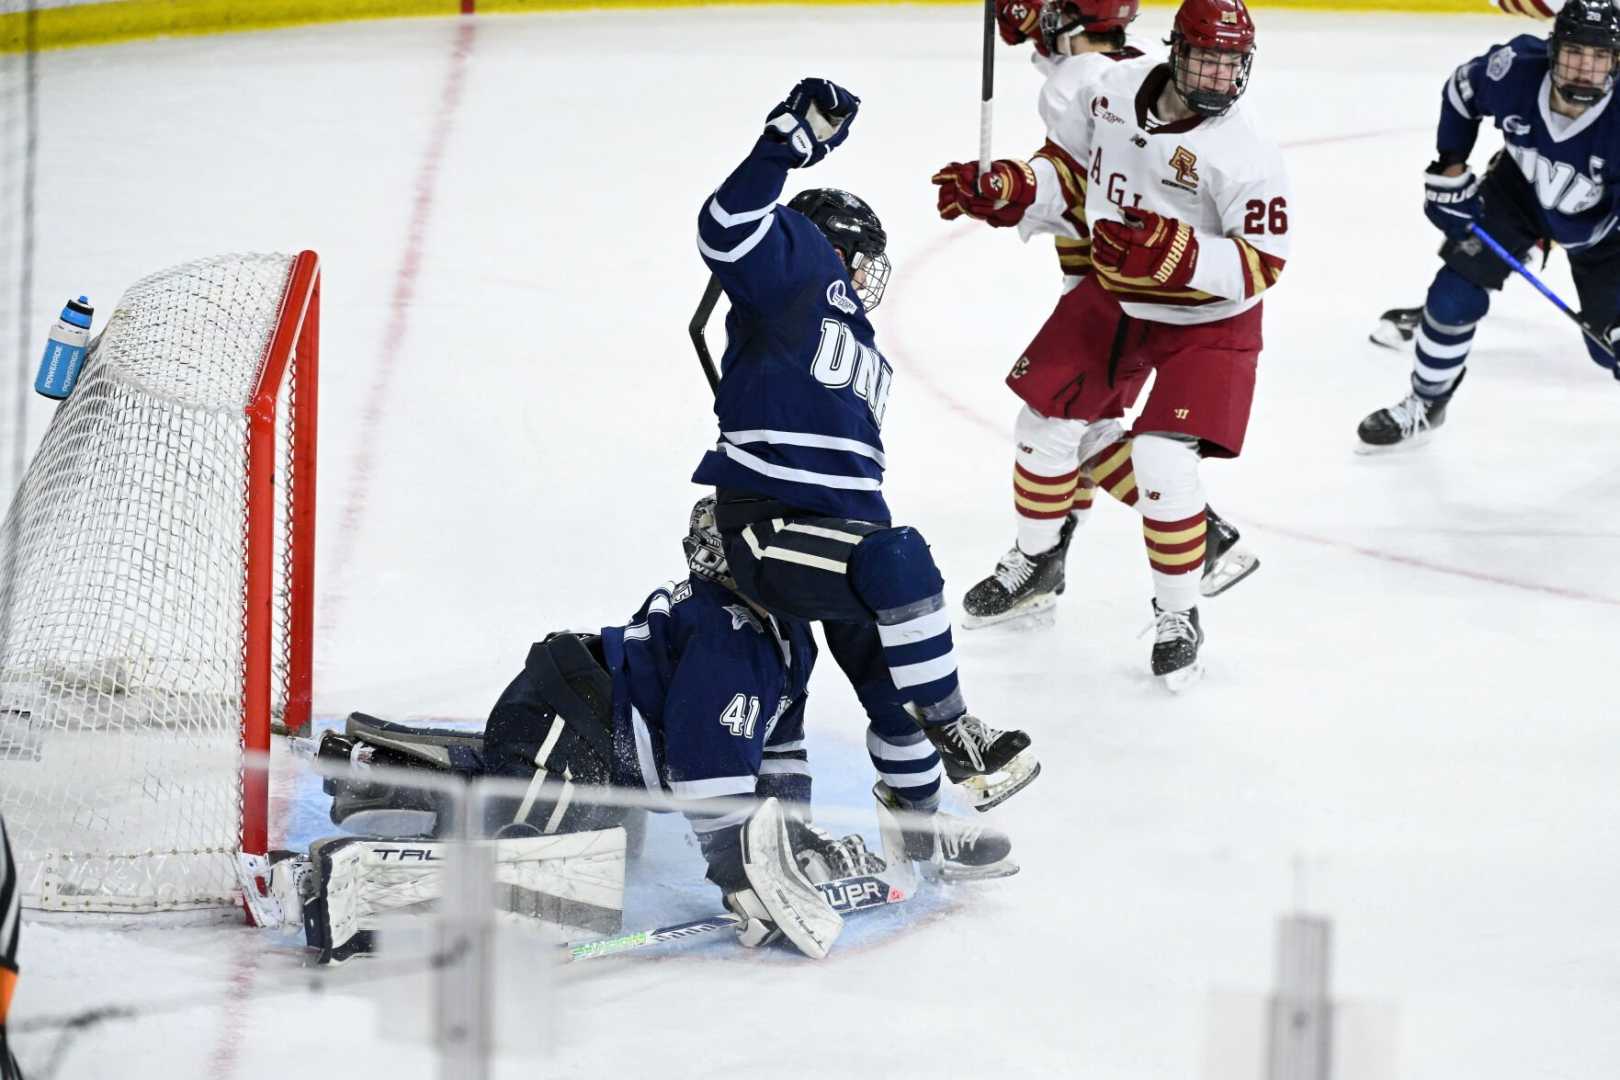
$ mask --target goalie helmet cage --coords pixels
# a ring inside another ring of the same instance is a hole
[[[0,808],[10,829],[27,906],[66,911],[152,912],[235,904],[237,851],[265,853],[268,839],[268,750],[272,723],[306,731],[311,707],[315,480],[320,272],[316,254],[221,256],[151,275],[128,289],[90,349],[78,387],[57,411],[15,494],[0,534]]]

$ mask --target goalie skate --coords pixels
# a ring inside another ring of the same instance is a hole
[[[1421,320],[1422,307],[1400,309],[1391,309],[1383,313],[1369,335],[1369,340],[1375,344],[1392,349],[1402,349],[1413,340],[1417,328]]]

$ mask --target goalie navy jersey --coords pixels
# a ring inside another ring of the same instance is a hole
[[[729,589],[696,578],[656,589],[626,625],[602,629],[604,654],[612,680],[616,784],[665,791],[685,800],[761,795],[808,803],[811,780],[803,740],[803,714],[807,683],[817,655],[814,639],[806,622],[761,616]],[[694,809],[686,812],[698,837],[741,824],[748,811]]]
[[[874,345],[873,331],[842,259],[809,218],[776,202],[796,153],[785,144],[763,139],[700,209],[698,247],[732,304],[726,320],[727,341],[714,408],[721,429],[718,444],[705,455],[693,477],[695,483],[764,495],[818,514],[888,524],[890,516],[880,490],[885,461],[880,432],[893,371]]]
[[[1611,92],[1574,120],[1550,111],[1549,45],[1545,39],[1523,35],[1460,66],[1448,81],[1444,90],[1437,142],[1439,152],[1465,158],[1473,148],[1481,119],[1489,115],[1503,134],[1506,151],[1535,192],[1547,237],[1574,251],[1602,241],[1613,232],[1617,220],[1615,191],[1620,180],[1620,115]]]

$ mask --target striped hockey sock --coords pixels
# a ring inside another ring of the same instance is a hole
[[[1206,547],[1206,514],[1202,509],[1191,516],[1172,521],[1158,520],[1144,515],[1143,532],[1153,577],[1155,596],[1162,610],[1186,611],[1196,606]]]

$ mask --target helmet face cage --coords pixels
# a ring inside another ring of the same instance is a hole
[[[712,496],[704,496],[694,505],[689,520],[689,532],[682,542],[691,575],[734,589],[735,585],[724,551],[722,539],[716,526],[714,512],[716,499]]]
[[[1196,44],[1178,29],[1171,33],[1170,67],[1176,89],[1189,108],[1206,117],[1223,115],[1230,110],[1246,89],[1254,56],[1252,41],[1246,48]],[[1227,57],[1235,58],[1236,69],[1232,76],[1230,89],[1225,91],[1206,89],[1198,85],[1208,81],[1227,65],[1222,61]]]
[[[1559,13],[1549,38],[1553,82],[1560,95],[1572,102],[1584,105],[1594,104],[1613,90],[1620,57],[1620,12],[1611,0],[1569,0]],[[1566,55],[1566,48],[1573,45],[1605,50],[1610,53],[1607,71],[1595,82],[1587,82],[1579,62]]]
[[[886,254],[886,233],[875,213],[864,201],[849,193],[835,189],[811,189],[797,194],[788,206],[809,218],[839,253],[850,273],[852,281],[866,311],[872,311],[882,299],[891,270],[891,264]]]

